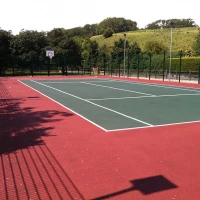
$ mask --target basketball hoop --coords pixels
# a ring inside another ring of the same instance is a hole
[[[54,51],[52,50],[47,50],[46,52],[46,56],[50,58],[51,60],[53,56],[54,58]]]

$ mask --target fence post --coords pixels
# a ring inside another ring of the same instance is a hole
[[[65,74],[67,77],[68,73],[67,70],[66,57],[64,55],[64,64]]]
[[[110,68],[110,74],[112,77],[112,73],[113,63],[113,58],[111,54],[111,61],[110,65],[111,63]]]
[[[33,63],[31,63],[31,75],[33,78]]]
[[[138,60],[137,65],[137,78],[139,78],[140,67],[140,63],[139,52],[137,55],[137,62]]]
[[[118,54],[117,56],[117,64],[119,68],[119,78],[120,76],[120,69],[121,71],[119,60]]]
[[[105,75],[106,63],[105,54],[104,55],[104,77]]]
[[[181,72],[182,68],[181,70],[182,66],[182,49],[180,52],[180,60],[179,73],[179,81],[180,83]]]
[[[149,54],[150,59],[149,68],[149,81],[151,77],[151,68],[152,56],[153,55]]]
[[[129,73],[130,63],[130,55],[128,55],[128,70],[127,77],[129,77]]]
[[[189,72],[189,81],[191,81],[191,69]]]
[[[163,82],[164,80],[165,74],[164,76],[165,71],[164,73],[165,68],[165,64],[166,56],[166,52],[164,52],[163,67]]]
[[[200,84],[200,64],[199,64],[198,77],[198,84]]]

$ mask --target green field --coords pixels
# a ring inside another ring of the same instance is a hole
[[[127,37],[127,40],[131,43],[138,42],[140,47],[143,49],[146,42],[149,41],[155,41],[162,42],[164,45],[169,46],[170,42],[170,29],[165,28],[167,29],[149,30],[141,30],[128,32],[126,33]],[[189,45],[190,46],[193,46],[193,44],[195,40],[195,36],[196,36],[198,32],[198,28],[196,27],[192,27],[190,28],[174,28],[173,31],[173,51],[177,51],[180,49],[187,49]],[[124,37],[123,34],[125,33],[116,33],[118,34],[113,34],[113,36],[109,38],[105,39],[102,35],[98,36],[93,36],[92,39],[97,41],[101,47],[102,46],[105,45],[109,47],[113,46],[115,41],[119,40],[119,39]]]

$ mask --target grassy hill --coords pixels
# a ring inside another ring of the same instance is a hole
[[[170,39],[171,29],[157,29],[155,30],[142,30],[127,32],[126,35],[127,35],[127,39],[130,43],[130,44],[134,42],[138,42],[140,47],[143,49],[146,42],[151,40],[152,41],[156,41],[161,42],[168,47],[170,47]],[[193,46],[193,44],[195,40],[195,36],[196,36],[198,32],[198,28],[194,27],[190,27],[192,28],[174,28],[173,31],[173,46],[172,51],[175,52],[179,50],[179,49],[183,49],[183,50],[188,48],[188,46]],[[123,33],[116,33],[118,34],[113,34],[113,36],[109,38],[105,39],[102,35],[98,36],[93,36],[92,39],[97,41],[101,47],[102,46],[106,44],[109,47],[113,46],[115,41],[119,40],[120,38],[124,38]]]

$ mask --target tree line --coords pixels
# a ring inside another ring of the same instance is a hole
[[[67,63],[68,66],[80,66],[87,67],[102,66],[105,61],[112,57],[119,65],[123,60],[124,40],[120,39],[114,43],[114,46],[110,48],[105,45],[101,48],[95,40],[90,39],[91,36],[108,33],[109,31],[112,33],[124,32],[137,30],[137,23],[123,18],[108,18],[97,24],[90,25],[88,24],[83,27],[79,27],[71,29],[56,28],[48,32],[42,32],[27,30],[23,30],[17,35],[13,35],[11,31],[0,30],[0,74],[4,73],[8,67],[13,66],[22,68],[26,68],[32,65],[39,67],[47,65],[49,61],[45,56],[45,50],[54,50],[56,55],[55,57],[57,65],[63,65]],[[137,42],[130,44],[128,40],[126,44],[128,56],[144,53],[154,54],[152,53],[159,53],[168,51],[168,48],[157,42],[150,41],[146,43],[145,48],[143,52]],[[200,30],[196,37],[196,41],[194,48],[198,56],[200,53]],[[193,25],[193,21],[189,19],[187,20],[181,20],[182,23]],[[161,22],[167,26],[168,26],[169,22]],[[152,24],[159,24],[157,22]]]

